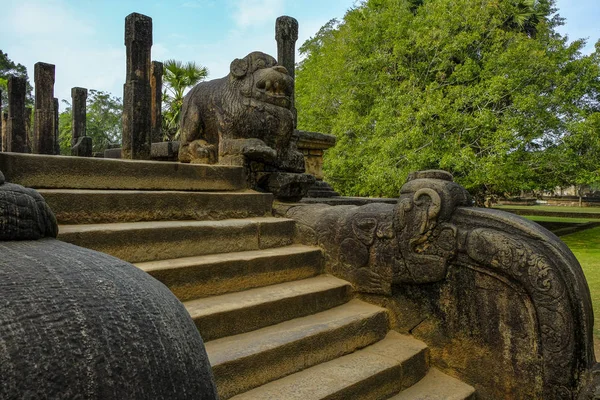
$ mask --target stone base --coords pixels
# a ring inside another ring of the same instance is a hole
[[[258,175],[257,183],[259,188],[268,192],[273,193],[276,199],[282,201],[298,201],[306,196],[308,189],[315,183],[315,179],[312,175],[286,172],[265,172]]]
[[[337,197],[340,195],[326,182],[321,180],[317,180],[308,190],[307,197],[316,198],[324,198]]]
[[[90,157],[93,155],[92,148],[93,143],[92,142],[92,137],[84,136],[77,139],[74,144],[72,141],[71,155],[81,157]]]
[[[170,161],[178,161],[179,141],[173,141],[171,142],[160,142],[152,143],[151,148],[151,154],[150,158],[153,160]],[[120,159],[122,148],[113,148],[111,149],[106,149],[104,152],[104,158]]]

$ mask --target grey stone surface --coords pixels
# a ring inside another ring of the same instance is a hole
[[[33,240],[45,237],[56,237],[58,232],[56,218],[41,196],[34,190],[18,185],[5,182],[4,176],[0,171],[0,241],[15,240]]]
[[[151,158],[156,160],[177,161],[178,157],[179,147],[179,141],[172,141],[168,142],[161,142],[153,143],[151,149]]]
[[[152,61],[150,82],[151,88],[151,118],[152,138],[152,142],[162,142],[163,139],[162,134],[162,98],[163,94],[162,89],[163,63],[156,61]]]
[[[132,265],[107,255],[78,247],[51,238],[37,241],[0,242],[0,291],[3,295],[3,306],[0,312],[0,373],[3,382],[0,388],[0,399],[32,398],[73,399],[217,399],[211,371],[201,337],[185,309],[166,287]]]
[[[152,135],[151,112],[152,95],[150,81],[152,34],[152,18],[134,12],[125,18],[125,39],[127,63],[126,72],[126,83],[124,84],[123,113],[122,159],[149,159]]]
[[[178,161],[178,155],[180,143],[179,141],[170,141],[168,142],[157,142],[151,144],[151,154],[150,158],[153,160],[174,161]],[[113,148],[111,149],[106,149],[104,152],[104,158],[120,159],[122,154],[122,148]]]
[[[322,180],[317,180],[308,190],[307,197],[314,198],[325,198],[340,197],[339,193],[338,193],[326,182]]]
[[[105,149],[104,152],[104,158],[115,159],[121,159],[122,153],[122,148],[118,147],[120,148],[113,148]]]
[[[6,151],[23,153],[27,152],[27,136],[25,116],[26,79],[14,76],[9,76],[8,83],[8,116],[6,136]]]
[[[317,244],[324,248],[327,270],[337,276],[349,280],[365,299],[386,306],[396,314],[396,330],[408,332],[429,344],[433,363],[474,385],[480,398],[572,399],[580,393],[587,399],[598,388],[592,337],[593,318],[589,290],[580,266],[571,252],[556,236],[534,223],[508,213],[471,207],[472,202],[465,190],[452,181],[452,176],[445,171],[422,171],[411,175],[403,187],[397,204],[372,204],[359,207],[318,205],[290,207],[286,215],[297,220],[300,235],[306,244]]]
[[[2,379],[0,398],[5,399],[197,399],[216,400],[217,396],[211,369],[202,339],[185,308],[165,286],[134,266],[111,256],[56,240],[57,226],[54,216],[40,195],[32,189],[4,182],[4,176],[0,173],[0,291],[2,298],[0,313],[0,375]]]
[[[55,122],[54,99],[55,65],[39,62],[34,65],[35,93],[35,98],[33,148],[33,153],[40,154],[55,154]]]
[[[216,191],[244,189],[246,184],[242,168],[225,166],[187,165],[171,162],[118,160],[66,156],[60,157],[30,154],[4,153],[0,155],[0,167],[9,181],[34,188],[75,189],[184,190],[199,190]]]
[[[287,201],[298,201],[305,195],[309,187],[310,187],[315,183],[315,179],[313,176],[306,174],[302,174],[282,172],[273,172],[269,173],[260,174],[258,180],[258,186],[264,190],[273,194],[278,200]]]
[[[237,192],[177,191],[121,190],[39,189],[40,193],[51,207],[61,224],[81,224],[126,222],[160,220],[216,220],[234,218],[243,218],[259,216],[266,216],[271,214],[272,194],[249,191]]]
[[[325,150],[329,148],[334,146],[336,142],[336,138],[334,135],[317,132],[307,131],[301,130],[297,130],[299,138],[298,143],[298,149],[316,149]]]

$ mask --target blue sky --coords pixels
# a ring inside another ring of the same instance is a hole
[[[11,60],[26,65],[33,85],[33,64],[40,61],[56,64],[55,97],[70,100],[70,87],[78,86],[108,91],[121,98],[125,69],[124,17],[133,11],[153,17],[154,39],[152,60],[163,60],[172,58],[184,61],[194,61],[209,68],[209,78],[218,78],[227,74],[232,60],[257,49],[276,56],[276,43],[274,37],[274,22],[279,15],[289,15],[298,19],[300,26],[298,45],[316,33],[320,27],[332,18],[341,19],[347,9],[353,6],[353,0],[0,0],[0,49],[8,53]],[[557,0],[558,12],[567,19],[566,25],[559,30],[571,39],[590,38],[586,51],[590,52],[600,36],[597,24],[600,19],[600,0]]]

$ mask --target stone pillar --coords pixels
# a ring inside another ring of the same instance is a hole
[[[152,61],[151,68],[151,76],[150,80],[151,88],[151,115],[152,137],[152,142],[163,142],[162,131],[162,87],[163,65],[161,62],[156,61]]]
[[[10,76],[8,80],[8,121],[6,135],[6,151],[24,153],[27,151],[26,142],[25,106],[26,80],[22,77]]]
[[[86,103],[88,91],[84,88],[74,87],[71,92],[72,100],[72,128],[71,151],[71,155],[75,156],[88,157],[92,157],[92,138],[86,136]]]
[[[60,155],[60,151],[59,132],[59,100],[58,98],[54,98],[53,107],[54,105],[54,154],[56,155]]]
[[[26,137],[26,141],[27,153],[31,153],[32,145],[31,141],[32,129],[31,125],[32,111],[33,111],[31,107],[26,107],[25,110],[25,115]]]
[[[140,14],[132,13],[125,18],[125,39],[127,63],[126,74],[126,82],[124,86],[122,159],[150,159],[152,131],[151,118],[151,94],[150,77],[152,34],[152,18]]]
[[[2,140],[4,138],[5,134],[5,122],[3,118],[2,107],[2,90],[0,90],[0,140]],[[4,151],[4,149],[0,141],[0,151]]]
[[[55,154],[55,122],[54,99],[55,65],[39,62],[34,65],[35,95],[34,125],[33,146],[33,153],[40,154]]]
[[[7,133],[8,117],[8,113],[3,111],[2,116],[2,136],[1,151],[6,153],[7,149]]]
[[[286,16],[277,17],[276,23],[275,36],[277,43],[277,56],[278,64],[285,67],[292,78],[295,79],[295,44],[298,38],[298,21],[292,17]],[[294,128],[297,128],[297,112],[294,104],[295,88],[294,88],[292,96],[292,111],[294,115]]]
[[[298,149],[303,153],[305,162],[306,173],[312,175],[316,178],[316,182],[308,190],[307,197],[325,198],[339,196],[328,183],[323,180],[323,155],[325,150],[334,146],[336,142],[336,137],[332,135],[315,132],[302,131],[297,130],[299,138],[297,144]]]

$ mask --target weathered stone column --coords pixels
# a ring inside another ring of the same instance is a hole
[[[55,65],[39,62],[34,65],[35,93],[34,128],[33,143],[33,153],[40,154],[55,154],[55,125],[54,98]]]
[[[276,23],[275,36],[277,43],[277,56],[278,64],[284,66],[292,78],[295,79],[295,44],[298,38],[298,21],[292,17],[286,16],[277,17]],[[294,115],[294,128],[297,128],[297,112],[294,103],[295,87],[292,96],[292,111]]]
[[[71,151],[71,155],[75,156],[88,157],[92,157],[92,138],[86,136],[86,103],[88,91],[84,88],[74,87],[71,92],[72,100],[72,128]]]
[[[152,36],[152,18],[134,12],[125,18],[125,38],[127,65],[126,80],[124,87],[122,159],[150,159],[152,130],[151,121],[151,98],[150,75]]]
[[[31,143],[32,129],[31,123],[32,111],[33,111],[31,107],[26,107],[25,110],[25,117],[26,135],[26,139],[27,153],[31,153],[32,151],[32,141]]]
[[[161,62],[156,61],[152,61],[151,68],[151,76],[150,80],[151,90],[151,115],[152,137],[152,142],[163,142],[162,131],[162,87],[163,65]]]
[[[26,80],[22,77],[10,76],[8,80],[8,121],[6,135],[6,151],[23,153],[27,151],[26,142],[25,108]]]
[[[2,141],[5,135],[5,124],[2,113],[2,90],[0,90],[0,141]],[[2,146],[2,142],[0,142],[0,151],[4,151],[4,147]]]
[[[307,193],[307,197],[323,198],[340,196],[328,183],[324,181],[323,166],[323,155],[325,150],[334,146],[336,142],[335,136],[327,134],[297,130],[299,137],[297,144],[298,149],[303,153],[305,164],[307,174],[311,174],[316,178],[316,182],[309,189]]]
[[[58,98],[54,98],[54,103],[53,101],[54,109],[54,154],[56,155],[60,155],[59,129],[59,100]]]
[[[8,113],[3,111],[2,116],[2,136],[1,151],[6,153],[7,149],[7,138],[8,132],[7,134],[8,117]]]

